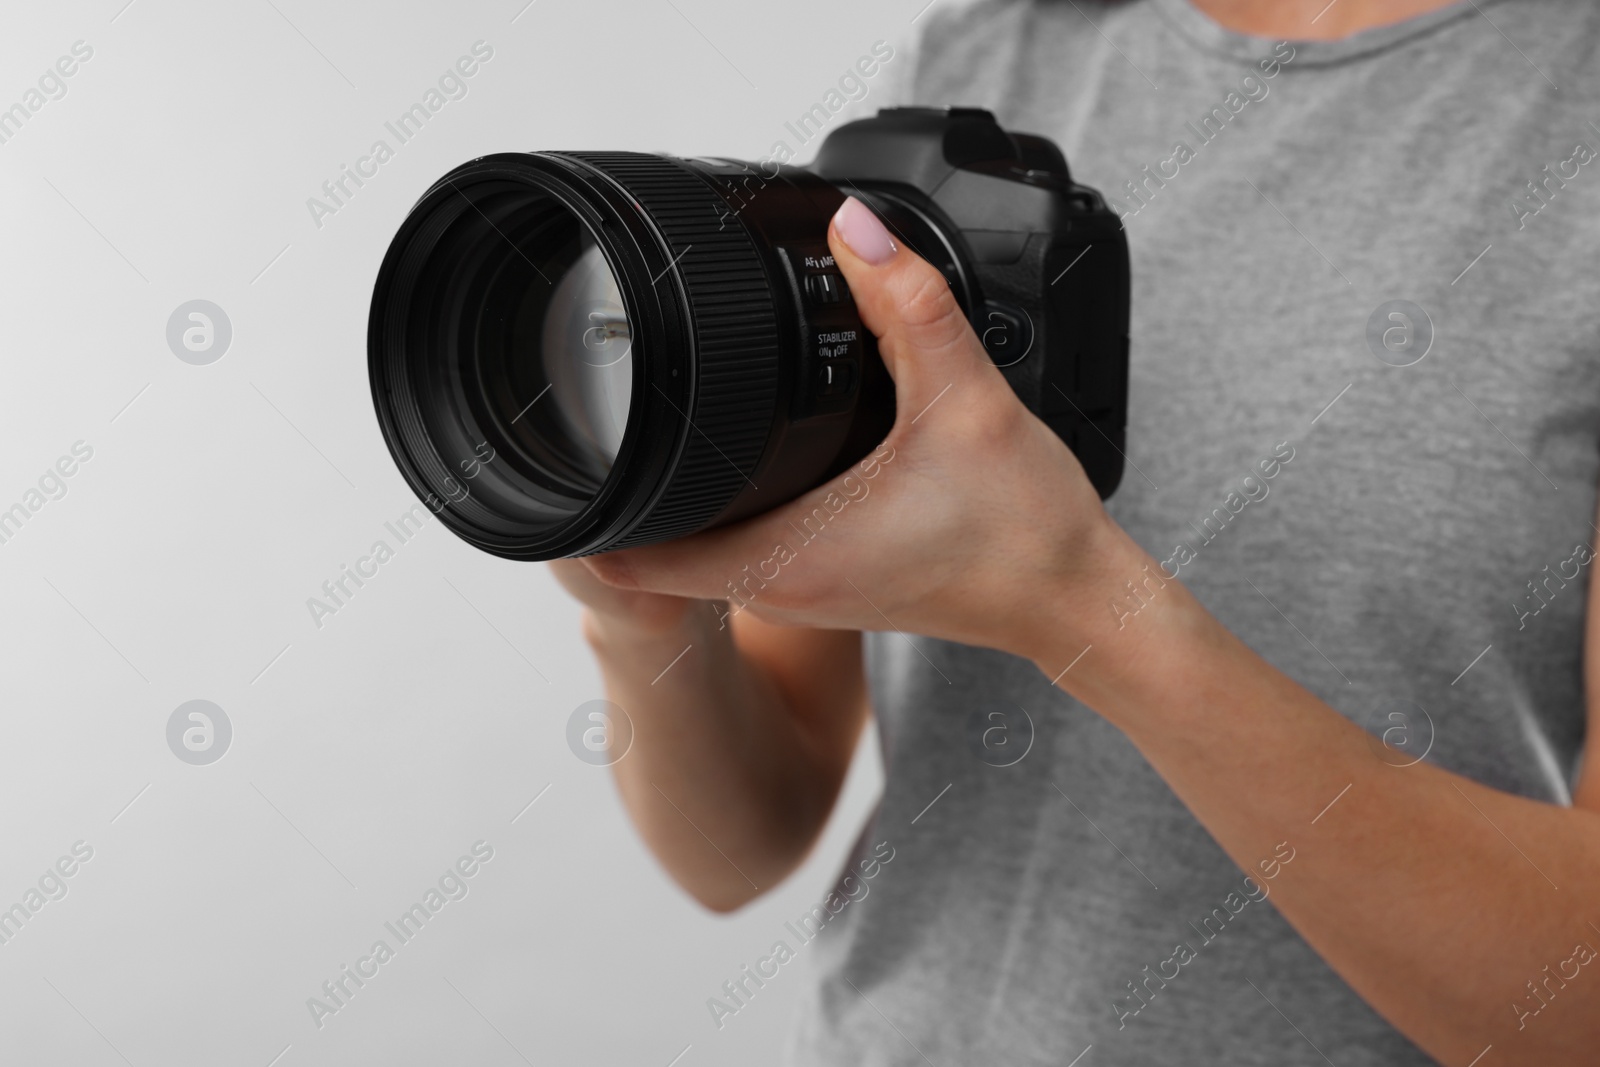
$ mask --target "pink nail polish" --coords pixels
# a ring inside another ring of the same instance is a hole
[[[854,253],[869,264],[880,265],[896,254],[897,247],[886,228],[873,211],[854,197],[847,197],[834,216],[833,223],[839,234]]]

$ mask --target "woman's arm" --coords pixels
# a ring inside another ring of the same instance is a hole
[[[595,582],[580,562],[567,561],[554,565],[560,579],[588,605],[583,630],[601,665],[608,698],[627,712],[634,731],[630,749],[613,767],[624,804],[644,840],[674,879],[704,906],[729,912],[775,886],[802,861],[818,837],[835,802],[868,712],[859,632],[769,626],[744,611],[729,617],[709,603],[638,594],[617,594]]]
[[[1046,671],[1093,646],[1060,683],[1124,732],[1242,869],[1253,874],[1282,841],[1294,849],[1294,864],[1280,867],[1270,896],[1286,919],[1367,1002],[1441,1062],[1465,1067],[1492,1045],[1483,1065],[1578,1065],[1600,1061],[1600,857],[1600,791],[1589,776],[1573,810],[1505,794],[1426,763],[1397,767],[1372,748],[1372,737],[1256,655],[1223,627],[1178,583],[1170,580],[1124,628],[1057,619],[1041,629],[1059,635],[1032,652]],[[1121,567],[1136,575],[1150,559],[1124,537]],[[1593,679],[1597,631],[1591,610],[1588,665]]]

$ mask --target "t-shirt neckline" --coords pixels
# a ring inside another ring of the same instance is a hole
[[[1390,25],[1371,28],[1341,39],[1331,40],[1290,40],[1296,52],[1292,67],[1322,66],[1346,62],[1393,48],[1435,31],[1445,25],[1468,16],[1483,17],[1482,9],[1493,5],[1498,0],[1456,0],[1437,9]],[[1242,33],[1222,26],[1188,0],[1153,0],[1157,8],[1179,35],[1203,50],[1229,58],[1253,62],[1271,53],[1278,39]]]

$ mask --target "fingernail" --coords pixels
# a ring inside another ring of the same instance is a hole
[[[896,253],[897,247],[886,228],[873,211],[854,197],[848,197],[834,216],[833,223],[840,236],[856,255],[870,264],[877,265],[884,263]]]

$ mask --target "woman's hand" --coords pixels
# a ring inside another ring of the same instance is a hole
[[[898,246],[871,210],[852,198],[835,214],[828,240],[866,326],[874,333],[896,389],[897,419],[882,448],[849,472],[766,515],[684,539],[588,557],[581,564],[613,591],[730,601],[734,612],[747,609],[769,621],[831,629],[906,630],[1052,661],[1071,640],[1071,620],[1094,610],[1101,625],[1113,585],[1106,575],[1135,578],[1146,558],[1111,521],[1078,462],[1056,435],[1026,409],[988,357],[940,273],[908,249]]]

